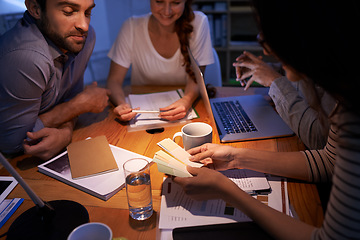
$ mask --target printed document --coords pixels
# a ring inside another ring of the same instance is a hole
[[[177,90],[145,94],[130,94],[128,97],[129,103],[133,109],[138,108],[144,111],[157,111],[161,108],[166,107],[178,100],[184,95],[183,91],[180,89]],[[164,120],[159,118],[159,113],[141,113],[137,114],[135,118],[130,121],[129,131],[135,131],[143,128],[138,129],[136,128],[143,127],[150,127],[163,126],[167,124],[182,123],[187,121],[198,117],[198,116],[193,108],[191,108],[188,113],[187,116],[182,119],[175,121],[171,121]]]
[[[252,220],[239,210],[233,207],[221,200],[196,201],[187,196],[181,187],[175,183],[172,182],[171,178],[166,178],[163,184],[159,225],[160,230],[173,229],[179,227],[185,227],[205,225],[226,223],[252,221]],[[288,197],[286,180],[271,176],[269,180],[272,190],[270,194],[262,195],[254,195],[253,197],[275,209],[283,212],[287,214],[289,213]]]

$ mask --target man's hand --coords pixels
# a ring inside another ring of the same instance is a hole
[[[85,87],[84,91],[82,92],[76,97],[79,102],[79,107],[83,109],[83,113],[87,112],[98,113],[103,112],[104,108],[108,106],[108,102],[110,93],[111,93],[109,89],[101,88],[97,87],[97,82],[94,82],[90,85]]]
[[[87,112],[98,113],[102,112],[108,105],[110,90],[102,88],[97,87],[97,83],[93,82],[92,84],[86,87],[83,91],[67,102],[61,103],[55,106],[51,110],[41,114],[39,116],[41,120],[45,127],[52,128],[59,128],[63,124],[67,122],[72,120],[82,114]]]
[[[32,140],[25,140],[23,146],[25,154],[29,154],[40,158],[44,160],[47,160],[59,153],[63,149],[71,142],[72,134],[72,130],[68,127],[64,127],[62,128],[44,128],[36,132],[27,132],[27,137]]]

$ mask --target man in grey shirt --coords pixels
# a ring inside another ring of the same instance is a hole
[[[95,32],[89,24],[92,10],[95,6],[93,0],[70,0],[66,1],[58,0],[25,0],[27,10],[14,28],[10,30],[0,37],[0,151],[7,154],[24,151],[24,152],[44,159],[48,159],[56,154],[70,143],[76,117],[85,112],[101,112],[108,104],[109,90],[100,88],[94,83],[84,89],[83,80],[84,73],[95,44]]]

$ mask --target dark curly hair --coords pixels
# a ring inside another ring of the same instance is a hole
[[[193,1],[194,0],[187,0],[185,4],[185,8],[183,13],[181,17],[176,21],[175,26],[175,30],[178,36],[180,43],[180,49],[182,54],[184,58],[184,62],[183,64],[185,67],[187,73],[190,77],[192,79],[196,82],[195,74],[194,73],[191,68],[191,65],[190,58],[188,50],[190,37],[193,31],[193,25],[190,23],[194,20],[195,16],[191,6]]]

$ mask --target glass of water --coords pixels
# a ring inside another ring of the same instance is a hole
[[[125,162],[123,166],[125,178],[127,196],[130,214],[131,217],[136,220],[144,220],[149,218],[153,214],[152,197],[150,177],[150,166],[148,161],[144,159],[140,158],[133,158]]]

